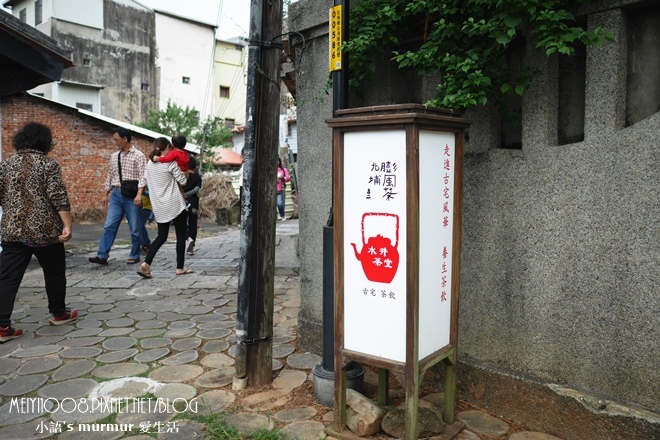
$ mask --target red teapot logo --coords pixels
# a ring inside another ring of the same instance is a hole
[[[385,283],[390,283],[396,274],[399,262],[398,244],[399,230],[399,218],[397,214],[383,213],[364,213],[362,217],[362,249],[359,253],[355,244],[351,243],[353,247],[357,260],[361,262],[362,267],[366,277],[371,281]],[[378,216],[394,217],[396,222],[395,231],[395,242],[393,246],[390,239],[379,234],[371,237],[365,242],[365,217]]]

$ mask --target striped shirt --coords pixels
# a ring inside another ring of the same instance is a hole
[[[105,189],[107,193],[114,187],[120,188],[120,182],[118,168],[118,161],[117,157],[121,152],[122,180],[136,180],[141,181],[145,171],[145,165],[147,161],[145,155],[135,147],[131,146],[131,148],[125,153],[121,151],[116,152],[111,155],[109,163],[109,169],[105,184]],[[142,187],[141,183],[139,186]]]
[[[164,163],[156,163],[149,161],[146,166],[144,177],[140,183],[143,187],[145,183],[149,190],[149,196],[151,203],[153,212],[157,223],[168,223],[178,216],[186,207],[186,202],[179,187],[179,183],[183,186],[186,182],[186,177],[179,168],[176,162]]]

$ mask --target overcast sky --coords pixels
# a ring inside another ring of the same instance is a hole
[[[185,1],[177,0],[137,0],[149,7],[164,10],[172,13],[204,22],[218,25],[218,31],[217,36],[222,39],[238,36],[249,37],[250,0],[189,0]],[[0,8],[4,1],[0,0]]]
[[[250,0],[189,0],[185,1],[177,0],[137,0],[150,7],[167,11],[183,16],[201,21],[218,25],[218,37],[224,39],[237,36],[241,36],[248,37],[249,32]]]

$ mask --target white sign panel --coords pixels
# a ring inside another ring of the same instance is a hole
[[[404,130],[389,130],[368,132],[344,133],[344,243],[344,345],[346,349],[405,363],[406,355],[406,195],[406,139]]]
[[[280,115],[279,138],[279,144],[280,148],[284,148],[286,146],[286,142],[288,134],[288,119],[287,115]]]
[[[420,201],[419,205],[420,227],[419,260],[419,359],[423,358],[450,344],[452,266],[453,240],[455,153],[455,135],[451,133],[420,131],[419,143]]]

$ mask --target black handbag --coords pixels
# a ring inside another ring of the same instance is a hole
[[[138,180],[122,180],[121,161],[120,157],[121,153],[120,151],[118,154],[118,170],[120,181],[120,191],[122,196],[127,197],[133,199],[137,196],[138,190]]]

